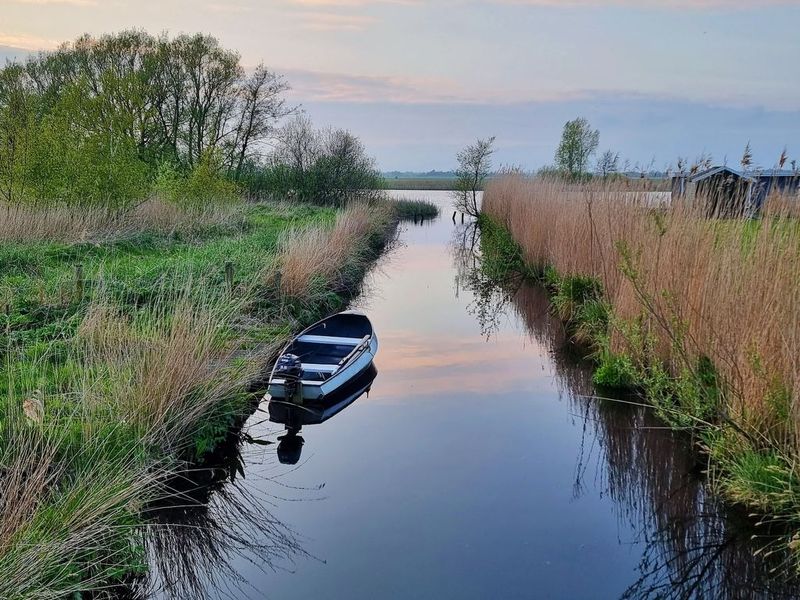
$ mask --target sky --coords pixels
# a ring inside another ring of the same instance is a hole
[[[583,115],[600,131],[600,150],[611,149],[633,164],[667,166],[681,156],[691,160],[705,152],[721,163],[737,164],[748,141],[760,166],[773,166],[785,145],[791,158],[800,157],[800,0],[141,0],[0,0],[0,60],[54,47],[83,33],[100,34],[133,27],[174,34],[199,31],[216,35],[225,46],[238,50],[246,68],[262,62],[285,76],[292,87],[290,101],[301,106],[318,126],[342,126],[360,136],[382,170],[453,169],[457,150],[478,137],[496,136],[496,163],[535,169],[551,162],[565,121]]]

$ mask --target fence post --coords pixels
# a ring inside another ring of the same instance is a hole
[[[234,267],[232,261],[226,261],[224,266],[225,274],[225,279],[229,292],[232,292],[234,283]]]
[[[81,264],[76,264],[75,269],[75,293],[76,301],[80,303],[83,299],[84,293],[84,287],[85,283],[83,265]]]

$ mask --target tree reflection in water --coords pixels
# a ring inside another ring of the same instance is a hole
[[[240,571],[243,560],[259,571],[291,569],[296,559],[309,556],[301,546],[296,533],[276,518],[269,509],[275,505],[277,498],[264,493],[264,481],[245,481],[238,475],[243,475],[245,462],[249,463],[248,478],[255,475],[254,463],[260,465],[258,471],[277,488],[286,489],[279,481],[270,478],[268,472],[276,454],[263,452],[263,442],[251,438],[244,432],[229,438],[203,469],[195,469],[172,483],[174,492],[170,500],[148,508],[149,524],[145,533],[145,547],[150,563],[150,576],[132,586],[130,597],[140,599],[156,597],[170,598],[251,597],[256,592],[246,578]],[[291,490],[297,495],[307,490]]]
[[[541,286],[527,284],[512,273],[500,281],[491,278],[481,264],[479,229],[472,224],[457,229],[452,246],[457,271],[456,292],[466,289],[474,295],[468,309],[477,319],[485,336],[490,337],[510,312],[516,313],[534,340],[550,350],[560,393],[583,428],[582,446],[578,449],[574,493],[577,497],[595,490],[611,498],[621,531],[635,531],[634,543],[642,548],[638,579],[620,594],[625,599],[708,599],[797,598],[797,581],[784,576],[787,557],[782,552],[767,552],[781,538],[757,528],[750,518],[722,505],[708,490],[703,474],[704,464],[689,439],[666,428],[638,398],[600,398],[593,386],[590,367],[566,338],[562,324],[550,314],[547,293]],[[598,479],[593,468],[590,483],[584,477],[596,460]]]

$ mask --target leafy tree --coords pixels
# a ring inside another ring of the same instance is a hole
[[[556,165],[574,179],[581,178],[587,171],[590,158],[595,152],[599,144],[599,130],[593,130],[587,119],[580,117],[566,123],[563,130],[561,141],[555,155]]]
[[[477,217],[480,211],[478,204],[477,194],[483,187],[484,182],[491,172],[492,166],[491,157],[494,152],[493,145],[496,137],[492,137],[484,139],[479,139],[473,144],[467,146],[457,154],[458,167],[456,171],[456,182],[454,194],[456,208],[462,212]]]
[[[24,197],[28,186],[29,164],[33,140],[35,121],[35,112],[34,107],[35,99],[26,85],[26,75],[23,68],[13,64],[0,72],[0,199],[9,203],[17,201]]]
[[[291,112],[282,95],[289,87],[282,78],[261,65],[247,75],[236,52],[223,48],[214,37],[200,34],[180,36],[172,39],[135,30],[97,37],[84,35],[50,53],[41,53],[22,63],[13,63],[0,69],[0,187],[5,201],[15,201],[28,193],[45,194],[42,199],[57,200],[82,197],[89,203],[118,191],[124,196],[114,201],[122,205],[139,185],[138,176],[144,167],[151,178],[165,159],[187,173],[200,163],[207,152],[215,153],[226,176],[237,180],[246,165],[258,160],[280,119]],[[34,147],[38,168],[34,190],[22,176]],[[73,152],[79,148],[92,163],[87,173],[75,171],[84,159]],[[112,172],[127,165],[133,170],[122,173]],[[56,179],[41,181],[48,172]],[[63,147],[68,139],[72,147]]]

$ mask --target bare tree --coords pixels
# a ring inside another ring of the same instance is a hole
[[[479,139],[473,144],[469,145],[457,154],[458,168],[456,172],[457,177],[456,189],[453,193],[455,198],[455,207],[462,212],[477,217],[480,211],[476,194],[481,190],[486,179],[491,172],[492,165],[491,157],[494,152],[494,146],[495,136],[485,139]]]
[[[304,114],[298,114],[276,133],[277,145],[274,157],[274,161],[288,166],[302,175],[306,173],[319,156],[321,150],[318,136],[309,118]]]
[[[619,168],[619,154],[607,149],[601,155],[597,162],[596,169],[597,174],[603,177],[607,177],[618,172]]]
[[[260,64],[249,78],[245,80],[240,89],[241,109],[235,137],[232,146],[234,152],[232,169],[237,176],[241,173],[244,163],[253,144],[267,137],[273,130],[277,121],[291,113],[293,109],[287,107],[282,94],[290,88],[283,78],[269,71],[264,65]]]

